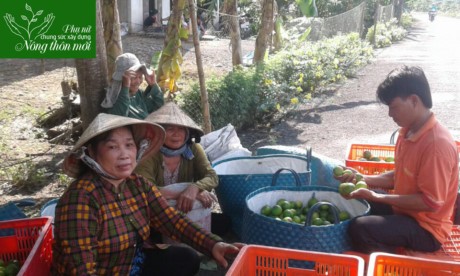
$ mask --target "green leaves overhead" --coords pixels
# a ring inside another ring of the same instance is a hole
[[[315,0],[296,0],[296,2],[298,5],[303,15],[307,17],[313,17],[317,16],[318,13],[316,4]]]

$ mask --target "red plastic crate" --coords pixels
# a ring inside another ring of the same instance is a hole
[[[243,247],[227,272],[226,276],[235,276],[239,275],[243,276],[252,275],[283,275],[287,276],[294,275],[337,275],[335,276],[346,275],[350,276],[359,275],[364,275],[364,260],[357,256],[309,251],[305,251],[265,246],[253,245],[248,245]]]
[[[380,161],[382,162],[370,161],[363,161],[357,160],[363,156],[364,151],[370,151],[372,155],[383,159],[387,157],[394,157],[395,151],[395,145],[387,145],[365,144],[351,144],[348,149],[348,154],[345,161],[345,166],[353,168],[363,174],[369,175],[380,174],[384,172],[393,170],[395,166],[393,162],[388,162]]]
[[[444,261],[399,255],[384,253],[372,253],[370,256],[370,260],[367,272],[367,276],[385,276],[389,275],[408,276],[431,275],[435,276],[448,275],[460,275],[460,262]]]
[[[21,266],[20,272],[16,275],[45,276],[50,275],[50,271],[52,260],[52,229],[51,225],[52,221],[52,217],[41,217],[37,218],[32,218],[2,221],[0,223],[0,229],[12,229],[13,234],[6,236],[0,236],[0,259],[6,262],[13,260],[18,260]]]

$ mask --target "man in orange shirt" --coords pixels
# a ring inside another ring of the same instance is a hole
[[[346,198],[365,199],[371,204],[371,215],[355,218],[350,224],[348,231],[355,250],[368,254],[376,251],[392,253],[399,247],[426,252],[432,252],[438,250],[449,235],[452,225],[451,219],[457,195],[459,171],[458,166],[459,159],[456,144],[448,129],[440,124],[431,111],[432,102],[429,84],[421,68],[404,66],[391,71],[377,89],[377,99],[389,107],[389,116],[401,127],[395,149],[395,170],[379,175],[363,176],[369,186],[395,191],[391,194],[383,194],[367,189],[357,189]],[[336,178],[343,182],[351,182],[355,175]]]

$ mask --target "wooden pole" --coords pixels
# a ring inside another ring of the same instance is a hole
[[[189,8],[190,16],[192,27],[193,41],[195,50],[196,60],[197,67],[200,86],[201,98],[201,105],[203,116],[203,129],[206,134],[211,132],[211,121],[209,107],[208,95],[205,82],[203,66],[202,62],[199,38],[197,26],[196,12],[194,0],[188,0],[189,4]]]

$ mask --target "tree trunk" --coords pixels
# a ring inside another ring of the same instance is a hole
[[[403,11],[404,4],[404,0],[395,0],[394,5],[394,17],[398,20],[398,24],[400,24],[401,18]]]
[[[85,129],[97,115],[101,109],[100,104],[104,97],[105,93],[104,88],[108,86],[107,77],[107,62],[106,49],[104,40],[100,1],[96,1],[96,58],[90,59],[75,59],[79,91],[81,99],[81,117],[83,129]]]
[[[104,34],[104,39],[106,47],[107,57],[108,81],[110,82],[113,73],[115,69],[115,60],[119,55],[123,53],[122,46],[120,26],[119,16],[117,4],[117,0],[102,0],[102,18]]]
[[[253,63],[256,64],[262,62],[264,59],[267,48],[268,43],[273,29],[273,16],[274,0],[265,0],[263,4],[261,28],[257,37],[254,55]]]
[[[224,3],[224,13],[230,15],[229,18],[226,18],[229,22],[231,29],[230,35],[231,35],[230,39],[232,47],[232,62],[233,66],[242,64],[242,58],[241,39],[239,23],[239,18],[237,14],[237,0],[226,0]]]
[[[211,132],[211,121],[209,108],[208,93],[207,93],[203,67],[200,46],[197,23],[195,5],[195,0],[188,0],[189,6],[189,10],[191,22],[195,52],[196,57],[196,61],[200,86],[201,98],[201,107],[202,107],[204,131],[206,134]]]

